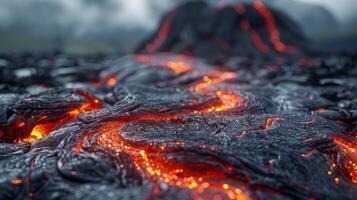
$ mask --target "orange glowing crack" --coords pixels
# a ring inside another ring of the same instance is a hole
[[[294,52],[296,49],[293,47],[285,45],[280,39],[280,34],[277,28],[274,18],[273,14],[271,12],[265,5],[261,0],[256,0],[253,2],[253,6],[264,19],[267,30],[269,35],[270,41],[274,46],[275,49],[280,52]]]
[[[17,141],[15,142],[20,143],[32,142],[40,139],[46,136],[51,132],[62,126],[64,124],[72,120],[73,118],[72,116],[68,116],[58,121],[49,123],[39,124],[34,127],[31,132],[29,136],[25,138],[20,139]]]
[[[178,58],[167,60],[161,60],[155,56],[151,55],[135,55],[134,58],[137,61],[145,63],[152,62],[153,64],[157,64],[164,68],[174,72],[177,74],[179,74],[191,71],[193,70],[193,66],[182,58]]]
[[[348,140],[338,136],[334,136],[336,137],[333,137],[333,141],[337,144],[343,156],[344,162],[343,162],[345,170],[346,170],[353,183],[357,184],[357,140],[349,141]]]
[[[228,80],[236,78],[236,73],[231,72],[217,71],[212,70],[210,71],[199,71],[205,75],[201,82],[191,87],[189,91],[214,94],[220,101],[214,105],[212,102],[208,102],[205,108],[168,115],[156,115],[150,114],[128,117],[128,119],[111,122],[106,122],[106,124],[99,127],[97,131],[99,135],[96,139],[97,144],[112,150],[119,156],[119,152],[123,152],[129,155],[132,159],[136,168],[149,178],[155,182],[159,181],[169,185],[191,189],[193,199],[201,199],[212,190],[220,192],[217,197],[242,200],[249,199],[237,183],[221,171],[206,164],[181,164],[173,161],[167,160],[163,157],[157,155],[161,153],[166,153],[170,151],[164,144],[159,148],[152,147],[133,144],[123,139],[118,131],[118,129],[130,121],[143,120],[176,120],[178,117],[194,113],[217,112],[233,108],[241,103],[244,100],[233,92],[220,90],[214,88],[207,91],[208,87]],[[190,70],[194,70],[191,67],[184,64],[175,62],[167,65],[169,68],[177,73],[181,73]],[[85,140],[81,140],[72,150],[75,152],[79,152]],[[206,170],[194,171],[198,168]],[[177,145],[182,144],[178,141]]]
[[[97,129],[99,136],[95,139],[98,145],[105,147],[114,151],[113,153],[119,156],[119,152],[123,152],[129,155],[132,159],[136,168],[149,178],[155,182],[159,181],[170,185],[184,188],[191,189],[193,199],[202,199],[206,195],[213,190],[219,192],[218,198],[223,198],[243,200],[250,198],[242,192],[242,188],[233,180],[221,171],[206,164],[182,164],[169,160],[157,155],[161,153],[167,153],[171,151],[163,144],[160,148],[133,144],[123,139],[118,131],[122,126],[131,121],[144,120],[167,120],[165,121],[175,120],[181,116],[196,113],[217,112],[229,109],[234,107],[242,102],[242,98],[232,92],[228,91],[215,90],[211,90],[221,102],[215,105],[210,102],[203,108],[199,110],[194,110],[168,115],[158,115],[150,114],[135,116],[131,116],[126,119],[108,122]],[[231,72],[211,71],[206,71],[207,76],[214,77],[213,81],[204,81],[204,86],[192,87],[195,91],[200,92],[209,85],[216,84],[228,79],[235,78],[236,74]],[[75,152],[79,152],[84,142],[82,139],[72,150]],[[184,144],[183,142],[176,142],[177,145]],[[194,171],[198,168],[206,170]]]
[[[134,59],[137,61],[145,63],[153,61],[155,58],[154,56],[150,55],[134,55]]]
[[[270,129],[272,125],[274,125],[277,121],[281,120],[281,118],[273,117],[268,117],[266,120],[265,124],[264,125],[264,129],[266,130]]]
[[[158,48],[167,37],[171,29],[171,23],[170,25],[171,19],[172,17],[175,12],[175,9],[173,9],[165,16],[161,26],[160,28],[157,36],[152,43],[149,43],[146,47],[147,52],[151,53],[152,52]]]
[[[265,44],[257,32],[251,28],[250,24],[248,20],[244,20],[241,22],[241,26],[242,28],[245,32],[250,34],[251,41],[252,41],[255,46],[260,52],[264,53],[268,53],[270,50],[269,46]]]
[[[117,74],[112,74],[110,75],[109,75],[103,79],[102,85],[110,86],[114,86],[117,82],[118,81]]]
[[[29,136],[16,140],[15,143],[21,143],[32,142],[40,139],[48,135],[53,131],[59,128],[65,124],[76,119],[76,118],[80,113],[95,110],[100,108],[99,104],[98,106],[99,100],[97,99],[92,98],[94,97],[87,97],[89,101],[85,103],[80,107],[67,112],[67,116],[57,121],[53,122],[43,123],[35,125],[32,130]],[[46,116],[45,116],[41,119],[45,119],[48,117]]]
[[[99,128],[98,130],[100,134],[96,141],[98,145],[111,149],[119,155],[119,152],[123,152],[129,155],[133,160],[135,167],[140,171],[144,173],[147,177],[155,182],[163,182],[169,185],[174,186],[191,189],[193,199],[201,199],[207,192],[214,190],[219,191],[221,198],[237,199],[242,200],[249,199],[247,195],[243,193],[242,189],[238,187],[238,185],[220,170],[208,165],[196,163],[192,164],[186,163],[182,164],[175,161],[170,160],[158,155],[162,153],[167,153],[171,151],[164,144],[160,147],[156,147],[145,145],[137,145],[129,142],[122,138],[118,132],[118,129],[126,123],[135,119],[130,119],[129,120],[109,123]],[[135,120],[139,119],[144,120],[165,120],[176,119],[180,114],[169,116],[156,116],[144,117],[146,116],[137,117]],[[201,169],[196,172],[195,169]],[[177,144],[181,144],[179,141]]]
[[[11,182],[13,185],[21,185],[23,181],[22,180],[21,178],[14,178],[16,179],[12,179]]]
[[[190,91],[199,91],[204,92],[203,89],[211,85],[217,84],[223,82],[227,80],[234,79],[236,78],[237,74],[233,72],[217,71],[211,70],[213,71],[208,71],[204,73],[207,75],[203,76],[203,77],[201,82],[195,85],[190,88]]]
[[[205,72],[206,76],[203,76],[202,81],[190,87],[190,91],[201,92],[199,93],[208,94],[213,94],[219,98],[221,102],[221,104],[212,106],[209,108],[203,111],[204,112],[217,112],[227,110],[232,108],[240,104],[245,101],[241,97],[230,91],[224,91],[216,89],[207,89],[208,87],[225,81],[228,80],[236,78],[236,73],[232,72],[217,71],[211,70],[213,71],[207,71]],[[197,112],[199,111],[194,111]]]
[[[165,121],[176,120],[181,116],[196,113],[218,112],[233,108],[245,100],[233,92],[226,89],[220,90],[212,86],[237,77],[237,73],[214,70],[196,70],[189,64],[182,60],[170,60],[168,61],[159,61],[159,65],[178,74],[190,71],[196,72],[203,75],[201,81],[189,88],[188,91],[215,95],[220,102],[207,102],[204,108],[167,115],[144,114],[137,116],[131,116],[126,119],[107,122],[97,129],[98,136],[96,138],[97,144],[110,150],[112,150],[115,155],[119,156],[119,152],[123,152],[129,155],[132,159],[136,168],[148,178],[156,182],[160,182],[179,187],[191,189],[193,199],[203,199],[212,190],[220,192],[217,198],[226,199],[225,198],[242,200],[249,199],[247,195],[243,193],[241,186],[238,186],[236,181],[233,180],[221,171],[206,164],[181,164],[174,161],[168,160],[162,156],[158,156],[158,154],[171,152],[164,144],[160,148],[133,144],[123,139],[118,130],[128,122],[140,120],[167,120]],[[156,57],[146,56],[136,56],[135,59],[141,62],[157,62]],[[86,137],[92,137],[87,135],[80,140],[73,148],[73,152],[78,152],[80,151]],[[206,170],[194,171],[198,168]],[[155,191],[160,190],[156,187],[153,187]],[[178,142],[175,144],[179,145],[183,142]],[[164,21],[164,27],[166,22]]]
[[[163,66],[165,66],[169,69],[173,71],[178,74],[190,71],[192,70],[192,66],[188,64],[183,61],[170,61],[168,62]]]
[[[133,58],[140,62],[158,62],[161,66],[174,72],[178,74],[184,73],[190,71],[204,74],[200,82],[190,87],[189,90],[192,92],[199,92],[205,94],[214,94],[220,99],[221,103],[220,105],[213,105],[209,108],[204,110],[194,112],[214,112],[223,111],[234,107],[239,104],[243,102],[242,98],[232,92],[221,91],[216,89],[212,89],[208,87],[224,82],[224,81],[234,79],[238,76],[235,72],[231,72],[216,70],[195,70],[193,66],[182,59],[177,59],[166,61],[158,61],[158,58],[156,56],[148,55],[137,55]]]

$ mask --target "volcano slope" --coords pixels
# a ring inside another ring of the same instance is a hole
[[[46,55],[0,56],[0,85],[0,199],[354,199],[357,195],[357,98],[357,60],[355,56],[337,55],[327,55],[309,50],[307,43],[294,24],[278,12],[269,10],[261,1],[255,1],[251,4],[219,5],[209,5],[203,2],[187,3],[172,10],[164,18],[157,32],[138,47],[137,54],[116,57],[110,56],[90,58],[71,57],[63,55]]]

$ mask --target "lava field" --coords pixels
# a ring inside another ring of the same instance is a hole
[[[256,0],[251,4],[213,5],[198,1],[181,5],[166,14],[157,31],[140,44],[134,54],[116,56],[79,57],[49,54],[0,55],[0,199],[247,199],[357,199],[357,56],[340,54],[328,54],[309,47],[309,42],[300,32],[298,27],[282,13],[270,9],[260,1]]]

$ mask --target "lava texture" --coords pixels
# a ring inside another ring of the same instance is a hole
[[[61,55],[51,56],[42,55],[2,56],[0,62],[0,169],[0,199],[354,199],[357,195],[357,78],[357,56],[329,55],[312,56],[300,35],[283,15],[269,9],[258,0],[250,5],[211,6],[201,2],[187,3],[169,12],[163,20],[158,31],[138,48],[138,54],[119,57],[75,58]]]

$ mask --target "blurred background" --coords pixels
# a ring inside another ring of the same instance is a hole
[[[55,0],[0,0],[0,53],[22,53],[27,51],[38,52],[44,52],[54,50],[61,50],[70,54],[124,53],[132,51],[138,43],[156,29],[163,14],[185,0]],[[272,7],[283,11],[294,19],[301,27],[306,36],[313,42],[328,46],[333,46],[341,51],[356,52],[357,46],[357,0],[267,0],[263,1]],[[211,0],[215,3],[226,3],[249,2],[249,0]]]

